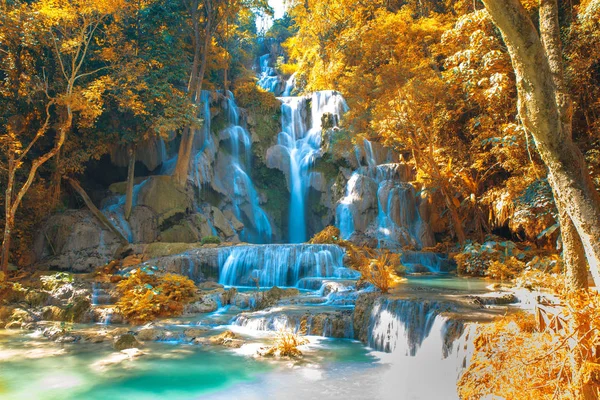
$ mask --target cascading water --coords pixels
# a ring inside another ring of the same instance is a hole
[[[294,243],[301,243],[307,239],[306,220],[306,214],[308,191],[318,172],[311,171],[315,161],[321,154],[322,126],[322,119],[326,114],[330,114],[336,126],[341,116],[349,109],[341,94],[335,91],[321,91],[305,97],[281,97],[282,123],[283,130],[278,137],[278,146],[283,149],[288,159],[289,171],[289,181],[291,194],[289,228],[289,242]]]
[[[312,245],[290,244],[286,245],[238,246],[221,250],[219,254],[219,283],[229,286],[256,286],[255,278],[261,287],[269,287],[276,286],[285,287],[302,286],[304,280],[317,278],[324,279],[358,279],[358,273],[343,266],[344,250],[336,245]]]
[[[381,361],[390,364],[389,378],[393,376],[395,393],[404,398],[427,399],[433,398],[456,399],[456,383],[461,373],[468,364],[473,353],[473,341],[476,331],[475,325],[452,321],[440,314],[443,309],[439,303],[425,303],[413,300],[379,298],[372,309],[369,327],[368,344],[377,351],[383,351],[388,354],[380,354]]]
[[[363,145],[365,156],[365,165],[356,169],[347,183],[345,196],[340,200],[336,209],[336,224],[340,230],[342,238],[349,239],[353,234],[357,233],[376,239],[379,247],[390,248],[399,248],[410,245],[418,248],[432,246],[436,243],[428,223],[422,218],[420,209],[421,199],[410,182],[412,173],[411,167],[404,163],[391,163],[389,159],[378,160],[371,142],[365,140]],[[357,161],[361,164],[362,158],[357,148]]]
[[[249,175],[252,155],[252,142],[249,131],[244,127],[240,125],[240,114],[232,93],[228,91],[227,104],[229,126],[219,133],[219,139],[228,143],[230,152],[228,159],[222,154],[222,159],[227,159],[227,165],[221,169],[221,175],[216,184],[221,187],[231,200],[233,204],[234,213],[237,218],[246,224],[240,235],[242,240],[254,243],[270,243],[273,238],[273,230],[268,216],[260,205],[259,196]]]

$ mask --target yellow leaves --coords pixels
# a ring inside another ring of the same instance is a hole
[[[180,275],[166,274],[158,277],[154,271],[147,272],[143,270],[133,270],[127,278],[118,283],[117,288],[121,295],[117,306],[126,319],[134,323],[144,323],[160,317],[174,316],[182,314],[184,305],[195,299],[196,287],[193,281]]]

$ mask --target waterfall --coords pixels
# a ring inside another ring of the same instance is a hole
[[[332,115],[334,123],[338,123],[340,118],[348,109],[346,102],[338,92],[332,91],[321,91],[305,97],[281,97],[282,123],[283,130],[278,137],[278,145],[285,149],[289,164],[289,180],[291,197],[290,206],[289,229],[289,242],[294,243],[300,243],[306,241],[307,237],[306,224],[306,212],[308,192],[312,181],[317,173],[311,170],[316,159],[321,155],[322,118],[326,114]]]
[[[236,218],[244,223],[244,228],[240,234],[241,240],[253,243],[271,243],[273,236],[273,230],[268,216],[260,205],[259,195],[250,176],[252,157],[252,141],[250,133],[242,123],[240,116],[240,111],[231,92],[227,92],[227,106],[228,126],[219,133],[219,141],[224,142],[229,154],[222,149],[219,154],[219,161],[217,165],[213,184],[232,202],[233,212]]]
[[[281,93],[281,78],[277,74],[275,68],[271,67],[270,64],[271,61],[270,54],[266,54],[261,56],[259,60],[259,64],[261,73],[259,77],[258,86],[267,91],[273,93],[277,95]]]
[[[409,245],[419,248],[435,245],[433,234],[429,225],[422,217],[420,212],[421,200],[420,196],[410,182],[413,174],[412,168],[404,163],[390,163],[390,155],[380,149],[375,149],[375,144],[365,139],[363,144],[364,158],[360,149],[355,148],[357,160],[361,165],[364,159],[364,164],[354,171],[346,186],[345,196],[338,202],[336,209],[336,226],[340,229],[342,238],[349,239],[356,233],[375,239],[380,247],[387,248],[399,248]]]
[[[301,287],[304,279],[320,278],[357,279],[358,273],[343,266],[344,250],[336,245],[314,245],[290,244],[282,245],[240,246],[220,249],[219,256],[219,283],[229,286],[256,286],[254,279],[257,279],[260,287],[270,287],[274,286],[287,287],[296,286]]]
[[[476,332],[476,325],[451,320],[441,314],[440,304],[433,302],[426,303],[416,300],[391,299],[379,298],[372,309],[369,327],[368,345],[378,351],[383,351],[389,354],[380,354],[381,361],[389,364],[390,368],[383,382],[392,382],[396,394],[399,398],[432,399],[458,399],[456,392],[456,383],[465,367],[467,367],[474,350],[473,342]],[[382,392],[389,390],[384,388]]]

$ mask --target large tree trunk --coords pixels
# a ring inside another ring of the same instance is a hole
[[[129,160],[128,167],[128,173],[126,193],[126,199],[124,212],[126,221],[129,221],[132,209],[133,201],[133,193],[135,173],[136,149],[134,145],[130,145],[128,149]]]
[[[556,99],[564,136],[572,140],[572,112],[573,104],[565,79],[562,55],[563,48],[560,36],[559,13],[557,0],[540,0],[539,14],[540,18],[540,37],[546,53],[556,90]],[[558,195],[554,193],[555,200],[559,213],[559,221],[561,228],[561,234],[563,246],[563,257],[567,274],[567,284],[572,290],[587,289],[587,264],[585,256],[585,250],[574,225],[563,204],[558,200]],[[552,188],[557,186],[553,183]]]
[[[533,135],[541,157],[549,171],[549,180],[558,198],[574,225],[581,240],[596,286],[600,289],[600,197],[596,191],[590,177],[582,154],[572,141],[569,132],[564,131],[557,99],[557,92],[548,58],[536,29],[519,0],[483,0],[494,22],[501,32],[507,45],[516,75],[519,98],[519,112],[525,126]]]

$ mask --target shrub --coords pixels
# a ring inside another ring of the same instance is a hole
[[[347,249],[348,259],[348,265],[361,273],[361,280],[371,283],[383,293],[388,293],[391,288],[403,280],[398,276],[405,273],[405,268],[401,263],[400,254],[395,254],[388,251],[376,251],[367,247],[359,248],[352,246]]]
[[[519,272],[523,268],[519,268],[517,264],[526,260],[527,253],[519,249],[513,242],[507,241],[502,242],[489,240],[483,244],[475,243],[467,243],[459,254],[454,255],[454,258],[457,263],[457,270],[459,275],[482,276],[491,276],[488,272],[489,269],[495,261],[502,264],[512,264],[504,269],[495,264],[492,274],[503,275],[502,269],[511,277],[515,275],[509,273],[508,269],[515,267],[517,269],[513,272]]]
[[[309,241],[310,244],[337,244],[341,241],[340,236],[340,231],[337,227],[333,226],[327,226],[321,231],[313,236]]]
[[[295,333],[289,329],[282,329],[277,332],[274,345],[266,350],[264,354],[266,356],[270,356],[291,357],[293,358],[302,356],[302,352],[297,348],[310,342],[301,335]]]
[[[207,244],[219,244],[221,243],[221,239],[219,237],[215,236],[206,236],[201,239],[201,243],[202,245]]]
[[[180,315],[183,311],[185,305],[195,300],[196,288],[194,282],[187,278],[176,274],[167,274],[160,276],[150,269],[143,268],[131,271],[125,279],[118,283],[117,288],[121,296],[117,304],[118,309],[128,321],[138,324],[142,324],[160,317],[167,317]]]

